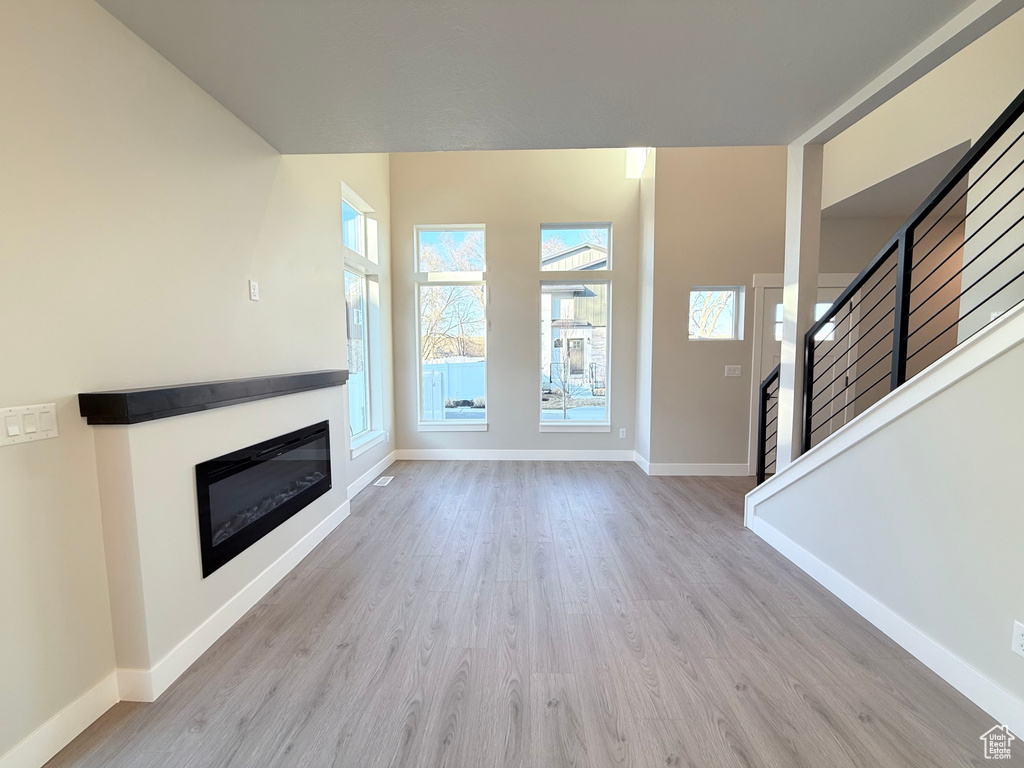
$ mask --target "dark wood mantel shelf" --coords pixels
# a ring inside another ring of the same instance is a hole
[[[348,379],[348,370],[319,371],[160,387],[79,394],[80,415],[87,419],[88,425],[127,425],[280,396],[344,385]]]

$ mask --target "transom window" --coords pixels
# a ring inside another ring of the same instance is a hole
[[[610,269],[610,256],[611,228],[609,224],[562,224],[541,226],[541,271],[594,271]]]

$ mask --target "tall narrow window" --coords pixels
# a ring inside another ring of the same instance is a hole
[[[608,223],[582,224],[542,224],[540,236],[540,268],[543,278],[540,284],[541,321],[540,326],[540,431],[610,431],[610,301],[614,277],[612,271],[612,226]]]
[[[371,405],[369,371],[369,351],[367,305],[367,280],[365,276],[349,270],[345,270],[345,298],[347,318],[347,342],[349,373],[349,416],[351,436],[357,438],[370,432],[372,426],[370,409]]]
[[[605,282],[588,282],[563,281],[541,283],[541,425],[570,422],[580,424],[608,424],[609,334],[609,306],[610,284]]]
[[[416,233],[417,286],[416,291],[419,333],[420,429],[486,429],[486,334],[485,234],[482,227],[419,227]]]
[[[350,188],[342,183],[341,225],[344,262],[344,297],[346,312],[346,342],[349,371],[348,389],[350,440],[350,451],[353,458],[385,441],[383,414],[383,388],[381,354],[380,293],[378,258],[378,227],[374,210]]]

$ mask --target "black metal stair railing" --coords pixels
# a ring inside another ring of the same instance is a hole
[[[760,385],[758,419],[758,448],[756,470],[756,475],[758,484],[764,481],[769,474],[773,474],[776,465],[778,426],[778,401],[780,366],[776,366]]]
[[[802,451],[810,449],[887,395],[1024,300],[1024,97],[1023,91],[804,336]],[[761,384],[756,478],[762,483],[777,462],[778,366]]]
[[[802,447],[805,452],[1024,299],[1024,91],[976,143],[873,260],[804,336],[805,356]]]

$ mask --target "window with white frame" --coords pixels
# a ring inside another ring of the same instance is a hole
[[[543,224],[540,233],[540,265],[543,276],[540,282],[540,427],[541,431],[608,431],[610,427],[609,390],[610,386],[611,296],[613,279],[611,246],[612,232],[610,223],[593,224]]]
[[[541,283],[541,425],[564,423],[582,424],[608,424],[608,403],[609,355],[609,313],[610,283],[563,280]]]
[[[688,332],[690,340],[741,340],[743,336],[744,287],[722,287],[693,287],[689,295],[689,313]]]
[[[342,200],[342,242],[347,251],[357,256],[365,258],[374,264],[378,263],[378,244],[377,240],[378,226],[376,218],[366,214],[372,210],[353,193],[346,188]]]
[[[378,373],[381,369],[380,324],[379,320],[380,302],[377,234],[377,222],[373,209],[348,187],[343,185],[341,210],[344,263],[344,297],[346,312],[347,357],[349,370],[348,391],[350,446],[354,456],[384,439],[382,414],[383,384]]]
[[[609,255],[610,225],[606,224],[579,225],[575,224],[547,224],[541,226],[541,271],[605,271],[611,268]]]
[[[371,413],[371,400],[369,370],[369,353],[367,299],[367,279],[365,275],[346,269],[344,274],[347,327],[347,342],[349,377],[348,381],[349,393],[349,414],[350,432],[353,440],[370,432],[372,428]]]
[[[485,268],[486,264],[485,230],[482,226],[423,227],[416,228],[416,293],[418,328],[419,390],[419,429],[470,430],[486,428],[487,407],[486,353],[487,349],[486,294]]]

